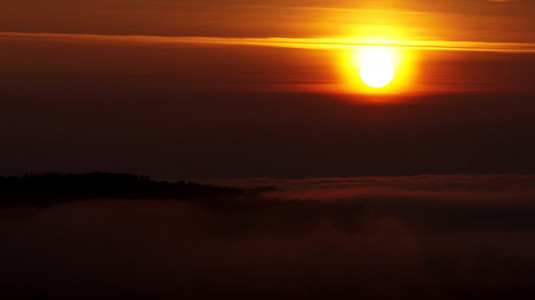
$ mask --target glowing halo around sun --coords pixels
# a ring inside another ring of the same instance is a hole
[[[367,85],[373,88],[381,88],[391,83],[394,78],[395,70],[390,57],[387,52],[381,51],[371,51],[366,53],[362,63],[360,67],[360,76],[363,82]]]

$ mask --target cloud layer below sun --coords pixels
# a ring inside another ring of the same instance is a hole
[[[89,200],[62,204],[42,209],[23,206],[0,209],[0,263],[3,271],[0,275],[0,296],[11,298],[22,295],[30,298],[105,298],[109,296],[197,299],[253,296],[258,299],[272,299],[274,295],[294,299],[352,299],[359,297],[370,299],[404,299],[418,297],[429,299],[499,299],[510,295],[527,296],[533,292],[535,236],[533,175],[512,175],[465,175],[357,178],[327,178],[270,181],[302,198],[289,199],[290,194],[276,198],[243,197],[238,199],[216,198],[203,201],[129,200]],[[253,183],[267,183],[266,178]]]

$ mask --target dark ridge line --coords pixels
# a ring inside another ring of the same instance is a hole
[[[154,181],[147,176],[125,173],[92,172],[94,173],[70,174],[49,173],[41,174],[27,174],[20,177],[13,176],[5,177],[0,177],[0,206],[25,205],[47,206],[64,202],[89,199],[171,199],[214,198],[218,199],[231,198],[244,195],[257,195],[263,192],[276,190],[276,187],[259,187],[251,189],[243,189],[235,187],[210,185],[186,181],[169,182],[165,181]]]

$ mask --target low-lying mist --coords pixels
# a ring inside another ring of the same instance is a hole
[[[177,199],[89,199],[58,203],[50,206],[14,205],[0,209],[0,297],[7,299],[25,298],[52,299],[102,299],[125,297],[136,299],[459,299],[527,299],[535,293],[535,188],[533,175],[454,175],[380,178],[336,178],[297,180],[233,180],[236,185],[274,185],[282,190],[260,195],[244,194]]]

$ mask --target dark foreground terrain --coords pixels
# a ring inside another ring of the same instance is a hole
[[[255,190],[245,190],[237,188],[208,185],[202,185],[197,183],[181,181],[177,182],[155,181],[146,176],[121,173],[102,173],[68,174],[49,173],[41,175],[27,175],[20,177],[0,177],[0,194],[1,200],[0,205],[16,205],[25,204],[41,206],[47,206],[63,202],[70,202],[78,200],[103,198],[112,199],[139,199],[148,198],[171,199],[210,197],[224,197],[235,196],[248,193],[255,193]]]
[[[0,299],[355,299],[534,299],[535,286],[535,175],[459,175],[338,179],[278,180],[284,191],[265,189],[266,193],[250,190],[180,182],[176,183],[160,182],[133,175],[97,173],[80,175],[50,175],[0,179],[1,208],[0,215]]]

